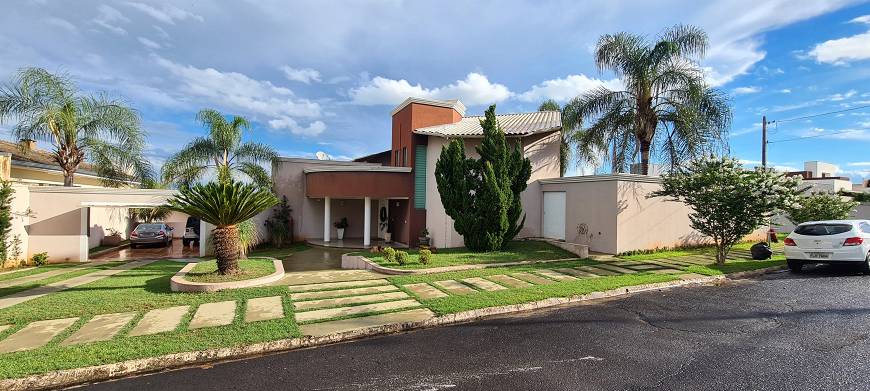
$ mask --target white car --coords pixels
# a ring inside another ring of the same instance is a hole
[[[789,268],[795,272],[800,272],[805,264],[816,263],[848,263],[860,266],[865,273],[870,273],[870,220],[830,220],[808,222],[800,224],[784,240],[784,252]]]

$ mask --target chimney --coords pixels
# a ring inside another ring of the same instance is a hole
[[[25,150],[28,151],[35,149],[36,147],[37,142],[35,140],[29,139],[21,139],[20,142],[21,147]]]

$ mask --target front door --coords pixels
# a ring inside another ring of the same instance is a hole
[[[566,214],[566,192],[543,192],[543,224],[542,235],[547,238],[565,240]]]

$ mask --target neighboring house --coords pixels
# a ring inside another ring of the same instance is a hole
[[[53,158],[50,152],[39,148],[35,141],[28,140],[21,143],[30,143],[29,151],[25,152],[19,143],[0,140],[0,168],[2,168],[2,178],[30,186],[63,186],[63,172]],[[103,187],[101,180],[90,163],[82,163],[75,175],[75,185],[82,187]]]
[[[468,155],[476,156],[475,149],[483,135],[479,116],[466,116],[464,105],[457,100],[437,100],[409,98],[392,110],[391,149],[350,161],[335,161],[279,157],[272,165],[274,191],[287,197],[292,209],[295,238],[316,243],[337,242],[333,223],[343,218],[348,220],[345,238],[355,238],[358,244],[368,246],[372,239],[384,238],[387,228],[391,231],[393,241],[416,247],[421,230],[428,229],[434,246],[443,248],[463,246],[463,238],[453,229],[453,222],[443,208],[434,175],[435,167],[442,148],[450,139],[463,138]],[[659,187],[660,178],[629,174],[584,176],[561,178],[559,156],[561,117],[558,111],[498,115],[497,120],[511,143],[519,143],[533,168],[528,187],[521,195],[526,221],[519,238],[542,237],[590,245],[590,250],[610,253],[697,243],[706,239],[689,227],[688,208],[684,204],[666,201],[661,198],[647,199],[646,195]]]
[[[817,161],[808,161],[804,163],[804,171],[799,171],[787,172],[786,175],[791,176],[797,176],[801,177],[805,185],[811,186],[806,192],[823,192],[834,193],[842,191],[852,191],[854,186],[851,182],[851,178],[836,176],[837,166],[828,163]]]

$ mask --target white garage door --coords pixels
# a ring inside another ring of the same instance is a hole
[[[543,192],[543,236],[547,238],[565,240],[566,210],[566,192]]]

